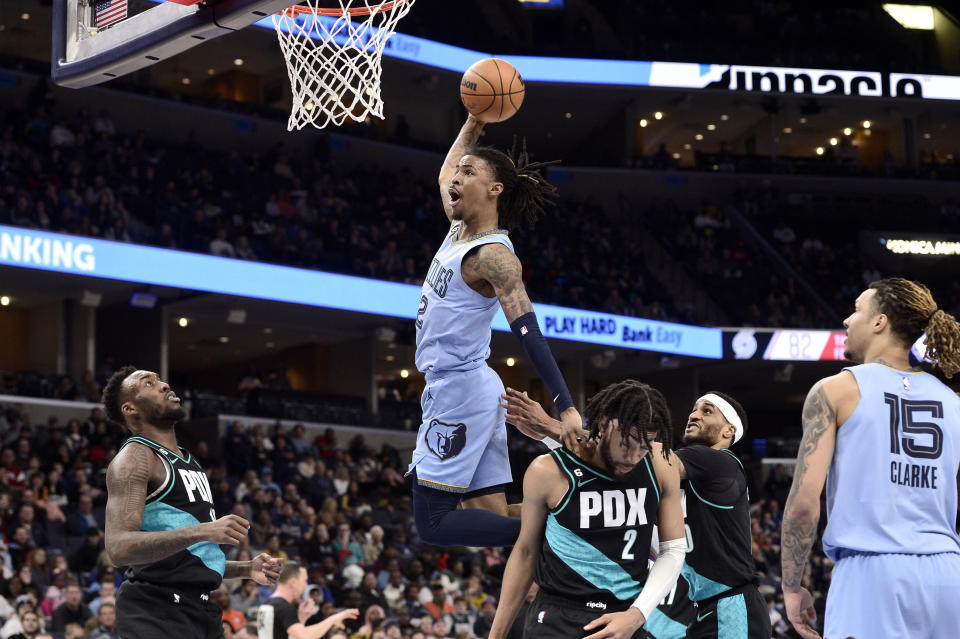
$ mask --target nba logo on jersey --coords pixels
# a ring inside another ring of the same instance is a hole
[[[442,460],[446,460],[455,457],[462,451],[466,444],[466,424],[461,423],[455,424],[449,424],[433,419],[425,435],[425,442],[432,453]]]
[[[545,611],[541,611],[538,613],[537,622],[541,624],[542,624],[545,616]]]
[[[903,377],[902,379],[903,387],[905,391],[910,391],[911,387],[910,379],[907,377]]]
[[[180,598],[179,594],[175,593],[173,595],[173,599],[174,603],[180,603]]]

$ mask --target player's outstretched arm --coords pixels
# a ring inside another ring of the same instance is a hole
[[[105,549],[112,562],[118,566],[140,565],[156,562],[201,541],[208,541],[219,544],[238,544],[247,534],[250,525],[242,518],[230,515],[215,521],[166,531],[150,532],[142,530],[146,493],[153,463],[160,463],[151,450],[139,444],[130,444],[120,451],[108,467],[106,480],[108,495],[105,517]]]
[[[468,150],[476,144],[479,139],[485,123],[469,114],[467,119],[447,154],[440,171],[438,179],[440,194],[446,216],[452,223],[452,210],[448,189],[455,174],[459,161]]]
[[[319,622],[308,626],[301,622],[294,624],[287,629],[287,635],[293,639],[320,639],[326,635],[332,628],[344,628],[343,620],[350,620],[357,619],[359,615],[359,610],[355,608],[351,608],[333,614]],[[305,607],[306,601],[300,607]]]
[[[676,464],[669,464],[662,454],[662,448],[656,444],[649,454],[661,494],[658,512],[658,533],[660,537],[657,558],[650,570],[642,591],[630,608],[622,612],[605,614],[584,626],[585,631],[597,630],[584,639],[630,639],[643,624],[650,614],[675,585],[685,559],[686,543],[680,494],[680,479]]]
[[[530,588],[542,542],[551,493],[559,490],[559,486],[566,485],[566,480],[561,476],[556,464],[548,454],[535,459],[528,468],[524,476],[520,534],[506,565],[500,599],[488,639],[503,639],[509,631],[518,612]]]
[[[837,420],[836,400],[852,390],[858,393],[853,375],[845,372],[817,382],[808,393],[802,412],[803,433],[790,492],[785,506],[781,529],[781,543],[782,585],[788,619],[800,635],[809,639],[819,638],[819,634],[809,624],[816,619],[811,594],[801,586],[803,572],[816,536],[820,513],[820,497],[833,456],[836,442]]]
[[[519,340],[532,364],[547,387],[560,414],[563,444],[572,451],[577,449],[577,438],[581,436],[582,418],[574,406],[572,398],[548,345],[540,330],[536,316],[522,280],[522,267],[516,255],[504,244],[493,243],[480,246],[466,255],[461,265],[461,273],[466,281],[485,280],[494,290],[514,334]]]

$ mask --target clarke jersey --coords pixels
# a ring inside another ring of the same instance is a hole
[[[490,354],[491,323],[500,307],[498,299],[485,297],[466,284],[461,273],[461,262],[467,253],[483,244],[500,243],[514,251],[506,230],[496,229],[457,241],[462,223],[454,223],[432,262],[423,285],[416,320],[416,367],[425,374],[471,370],[483,364]]]
[[[878,362],[845,368],[855,376],[861,398],[852,415],[837,431],[836,446],[826,484],[828,521],[823,540],[824,552],[835,561],[846,551],[876,553],[909,554],[960,553],[960,539],[956,533],[957,503],[957,474],[960,463],[960,400],[955,393],[933,376],[918,369],[900,371]]]
[[[188,451],[184,457],[153,441],[140,436],[132,436],[124,442],[123,447],[134,442],[151,448],[163,462],[166,475],[165,481],[146,498],[142,528],[145,531],[163,531],[187,527],[216,519],[209,482],[204,470]],[[225,555],[218,545],[204,540],[155,563],[129,566],[124,573],[125,579],[200,591],[212,591],[220,585],[226,564]]]
[[[647,559],[653,528],[657,521],[661,493],[649,459],[646,455],[630,475],[620,482],[563,449],[557,449],[550,453],[568,481],[568,490],[561,502],[548,513],[544,538],[535,571],[535,579],[543,593],[571,601],[577,606],[595,610],[599,614],[627,609],[640,593],[648,574]]]
[[[742,463],[733,453],[726,449],[718,450],[700,444],[678,449],[675,453],[684,465],[686,477],[681,483],[683,494],[686,522],[689,528],[688,549],[682,574],[689,584],[690,600],[699,601],[719,595],[728,590],[746,585],[755,579],[755,566],[751,550],[749,501],[746,477]]]

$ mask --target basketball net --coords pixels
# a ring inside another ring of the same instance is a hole
[[[397,22],[409,11],[415,0],[394,0],[390,2],[374,2],[370,0],[339,0],[341,7],[332,9],[316,6],[325,0],[306,0],[272,17],[287,67],[293,99],[287,130],[302,129],[308,124],[321,129],[330,124],[341,125],[348,119],[361,122],[370,114],[383,119],[383,102],[381,98],[381,60],[384,46],[395,30]]]

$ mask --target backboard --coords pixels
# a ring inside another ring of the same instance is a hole
[[[53,48],[51,60],[51,78],[59,85],[74,88],[90,86],[136,71],[176,55],[199,44],[246,27],[291,5],[297,0],[230,0],[161,2],[125,19],[113,21],[118,12],[126,14],[128,0],[53,0]],[[98,15],[102,28],[97,28]]]

